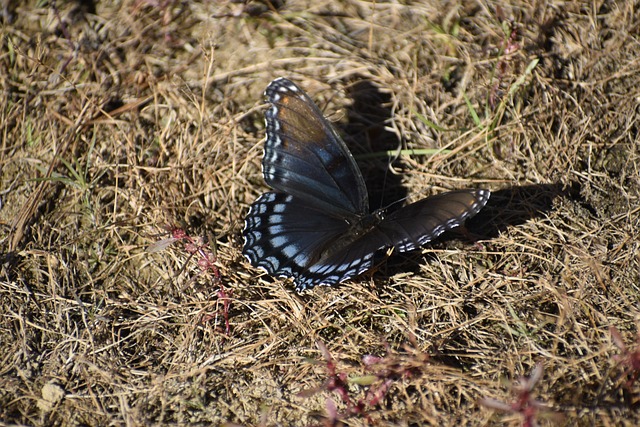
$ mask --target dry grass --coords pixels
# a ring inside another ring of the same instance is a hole
[[[120,2],[57,2],[57,9],[42,2],[4,2],[1,57],[0,246],[0,423],[37,425],[159,425],[163,424],[334,425],[340,415],[346,425],[518,425],[528,421],[518,414],[495,411],[477,400],[512,402],[524,395],[511,387],[541,362],[543,373],[533,386],[534,398],[550,409],[533,415],[541,425],[640,425],[640,383],[627,383],[632,371],[614,355],[622,353],[608,329],[614,325],[633,356],[640,316],[640,187],[638,130],[640,123],[640,12],[629,2],[524,2],[501,8],[495,2],[413,2],[409,5],[354,0],[321,2],[287,1],[277,11],[267,2],[124,0]],[[393,258],[373,272],[335,288],[320,288],[299,296],[288,283],[266,277],[242,259],[240,232],[248,206],[265,188],[260,169],[264,106],[261,94],[270,80],[280,75],[298,82],[344,131],[355,154],[368,154],[397,149],[443,149],[434,156],[404,154],[393,162],[383,155],[363,164],[370,185],[405,191],[411,199],[452,188],[485,187],[495,192],[487,208],[467,226],[477,243],[453,233],[414,256]],[[168,237],[167,227],[179,227],[195,237],[214,236],[220,281],[179,241],[155,253],[144,250]],[[353,409],[338,393],[366,405]],[[375,365],[367,362],[369,354],[385,357]]]

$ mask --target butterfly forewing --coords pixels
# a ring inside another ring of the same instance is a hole
[[[344,143],[330,123],[325,119],[318,108],[305,93],[289,80],[281,78],[273,81],[266,89],[265,96],[271,105],[265,114],[267,132],[263,162],[263,171],[267,184],[273,188],[294,196],[323,209],[329,214],[333,213],[344,216],[361,215],[368,213],[367,191],[362,176],[354,159]]]

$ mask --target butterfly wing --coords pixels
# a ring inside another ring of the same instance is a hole
[[[461,225],[466,220],[477,214],[486,205],[491,193],[487,190],[461,190],[438,194],[408,205],[392,213],[378,225],[379,231],[384,234],[398,252],[405,252],[414,250],[433,240],[446,231]]]
[[[367,214],[369,207],[366,186],[356,162],[343,141],[310,98],[292,82],[284,78],[278,78],[269,84],[264,94],[271,107],[265,113],[266,123],[266,134],[265,151],[262,165],[264,177],[268,185],[277,190],[289,194],[325,211],[328,215],[341,216],[347,218]]]
[[[344,220],[328,216],[322,211],[293,196],[281,193],[269,192],[259,197],[252,205],[245,221],[246,225],[243,233],[245,240],[243,253],[254,266],[262,268],[272,276],[294,278],[296,289],[300,291],[318,285],[333,285],[369,269],[376,251],[369,251],[363,247],[351,251],[347,245],[349,225]]]

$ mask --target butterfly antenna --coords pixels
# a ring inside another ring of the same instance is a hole
[[[394,151],[394,155],[389,157],[387,165],[385,169],[384,174],[382,188],[380,192],[380,198],[379,209],[383,209],[386,210],[395,205],[404,203],[408,198],[408,196],[405,196],[386,205],[384,200],[386,193],[386,185],[388,181],[388,175],[390,172],[393,162],[400,157],[400,149]],[[386,153],[391,154],[391,150]]]

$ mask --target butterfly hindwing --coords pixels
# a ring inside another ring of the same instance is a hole
[[[356,276],[372,267],[376,253],[394,247],[399,253],[415,250],[435,239],[444,232],[461,225],[466,219],[475,215],[486,203],[490,194],[487,190],[460,190],[432,196],[406,206],[394,212],[374,225],[366,232],[355,238],[343,234],[340,240],[335,239],[324,251],[322,257],[317,257],[312,264],[306,267],[303,274],[295,275],[296,289],[301,290],[318,285],[332,285]]]
[[[294,277],[298,291],[321,284],[331,285],[356,275],[369,268],[373,254],[341,250],[337,247],[337,242],[344,242],[344,237],[348,230],[348,224],[342,219],[329,217],[323,212],[290,195],[282,193],[268,192],[259,197],[252,205],[247,216],[244,234],[245,242],[243,253],[254,266],[262,268],[271,275],[279,277]],[[331,260],[337,252],[339,260]]]
[[[391,214],[379,224],[379,228],[388,238],[399,252],[406,252],[415,250],[435,239],[444,232],[461,225],[467,219],[477,214],[488,201],[491,192],[484,190],[460,190],[435,195],[405,206]]]

